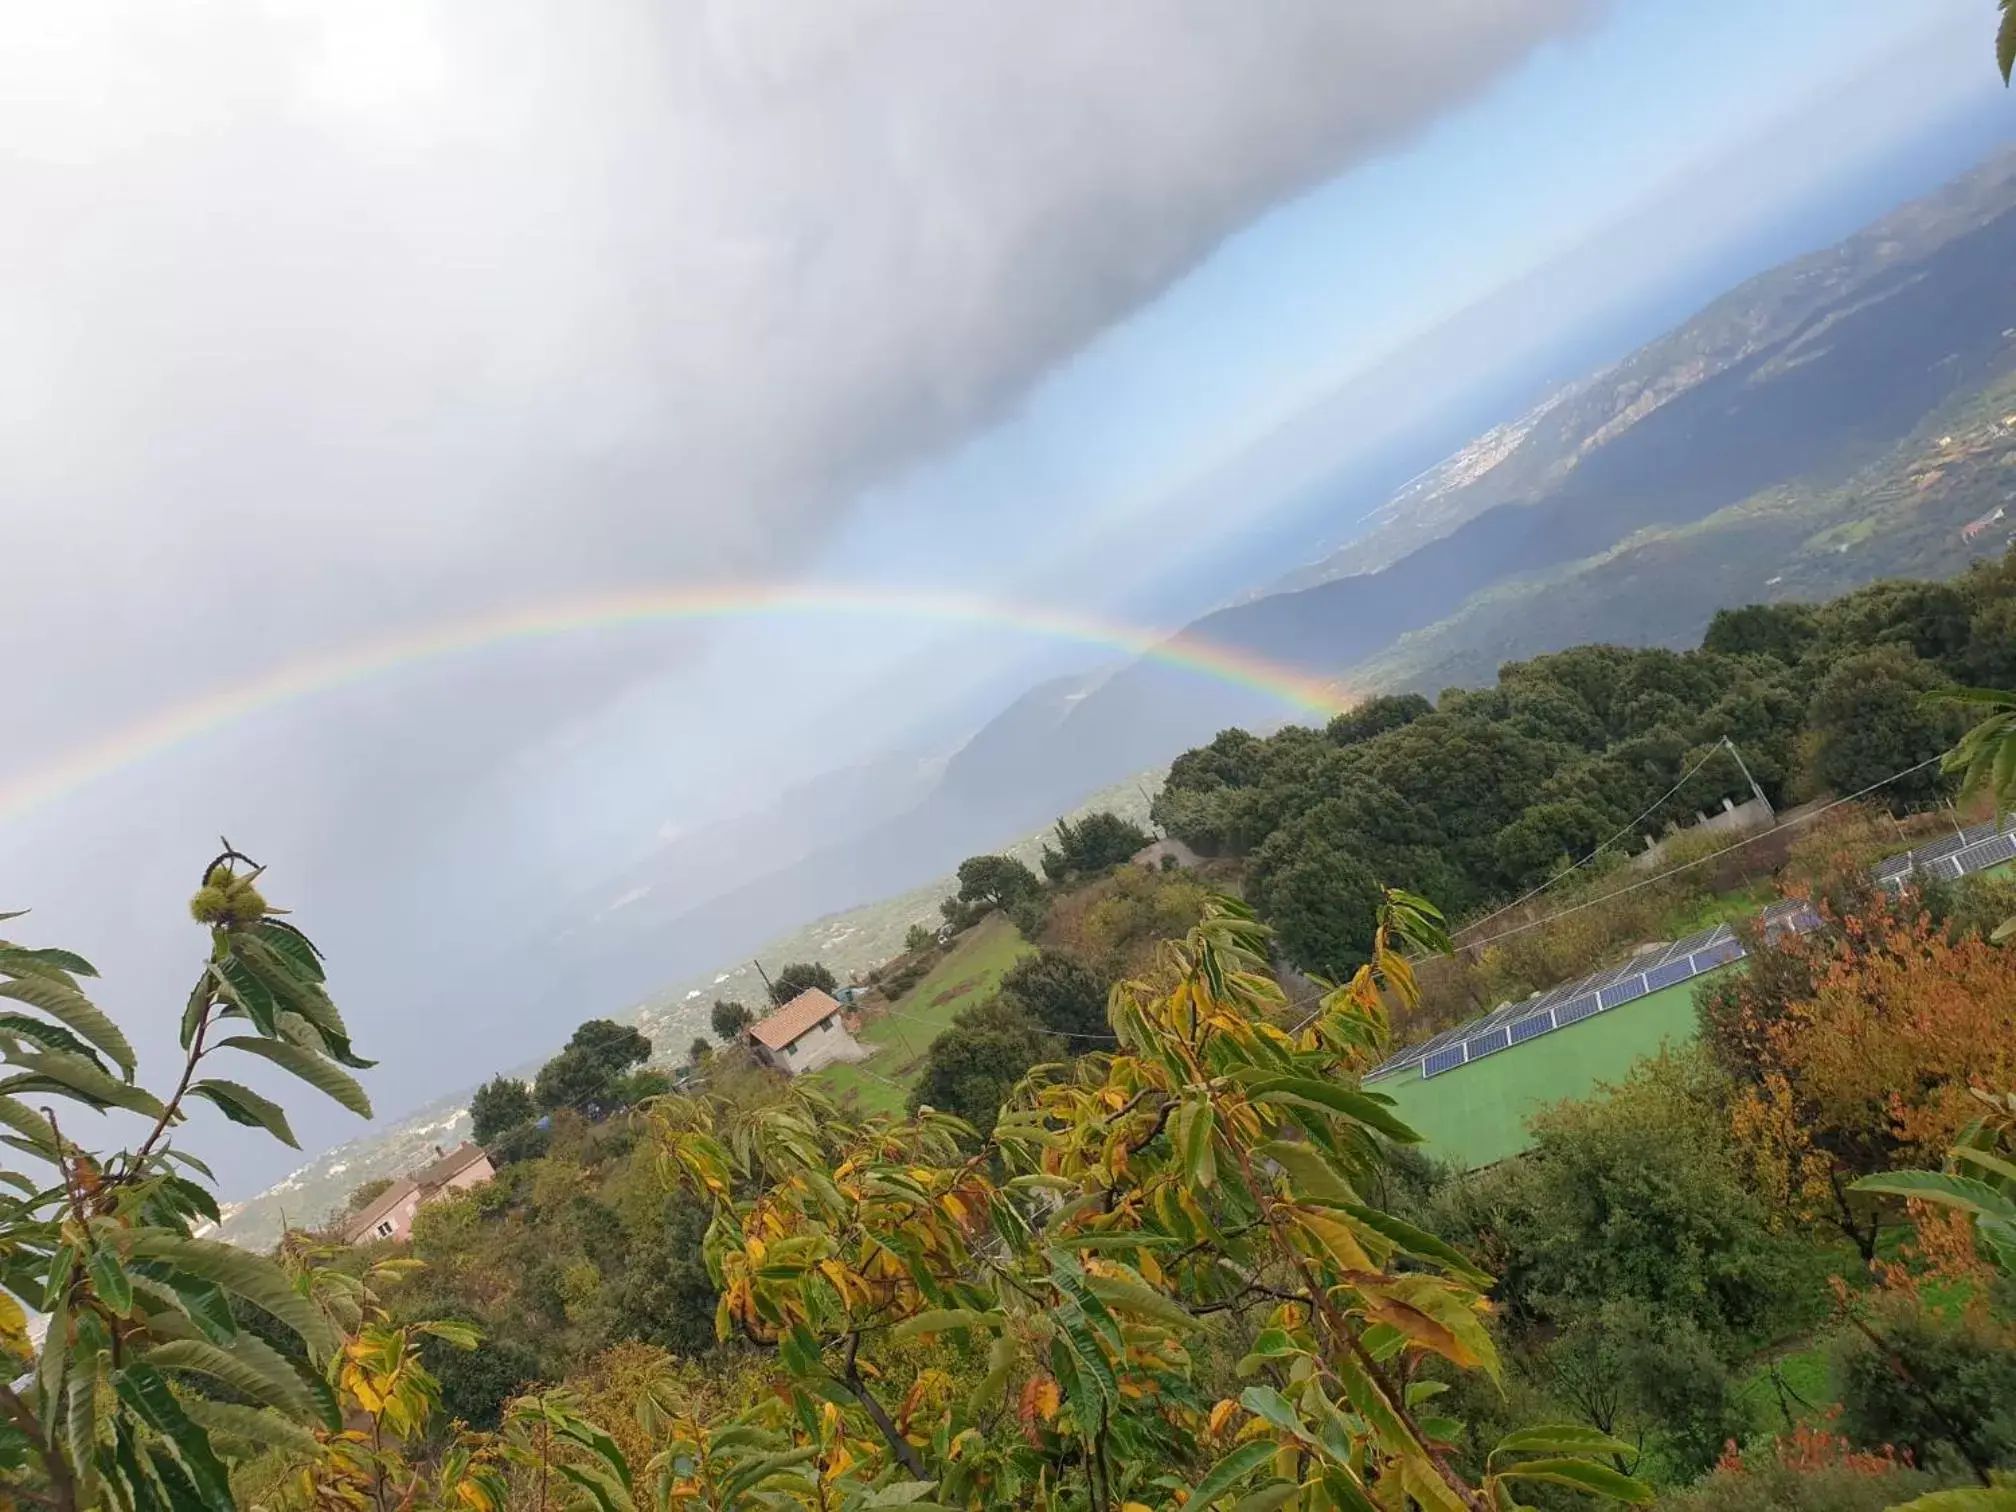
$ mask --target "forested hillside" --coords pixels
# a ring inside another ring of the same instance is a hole
[[[1263,740],[1234,729],[1176,760],[1154,811],[1159,823],[1203,852],[1244,858],[1247,893],[1297,964],[1333,975],[1352,970],[1370,947],[1376,888],[1393,883],[1439,898],[1456,914],[1516,896],[1608,842],[1638,851],[1666,825],[1750,796],[1749,778],[1719,743],[1728,739],[1774,806],[1871,790],[1877,801],[1902,808],[1934,802],[1946,791],[1935,760],[1952,745],[1965,721],[1925,695],[1950,684],[2016,685],[2016,557],[2004,557],[1949,583],[1903,580],[1874,583],[1822,605],[1781,604],[1720,611],[1694,651],[1586,646],[1504,665],[1492,687],[1450,690],[1435,704],[1416,694],[1375,697],[1318,731],[1295,727]]]

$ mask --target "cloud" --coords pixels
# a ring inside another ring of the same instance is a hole
[[[1043,370],[1157,290],[1269,202],[1392,143],[1587,11],[1587,0],[1260,0],[1123,0],[1050,10],[923,0],[749,0],[712,4],[385,0],[158,6],[77,1],[0,20],[0,184],[17,231],[0,253],[8,348],[0,357],[0,454],[11,480],[8,531],[51,569],[0,621],[85,653],[87,677],[51,676],[93,715],[383,624],[620,581],[774,569],[804,557],[856,488],[983,424]]]
[[[0,534],[10,571],[0,607],[11,682],[2,781],[176,699],[257,676],[291,657],[465,614],[632,585],[795,570],[815,554],[856,494],[1002,416],[1034,379],[1159,291],[1266,206],[1392,146],[1594,11],[1599,0],[1123,0],[1032,8],[1005,0],[482,0],[72,0],[0,14],[0,326]],[[469,943],[499,932],[497,898],[535,909],[544,884],[525,860],[572,815],[499,822],[495,794],[528,749],[562,749],[572,717],[663,668],[666,654],[586,643],[407,678],[397,704],[356,689],[259,731],[253,767],[180,772],[173,803],[121,791],[89,836],[36,837],[0,869],[0,895],[129,941],[112,960],[140,1001],[185,942],[147,932],[172,912],[188,861],[220,827],[281,863],[290,899],[328,927],[360,997],[352,1021],[404,1058],[388,1110],[447,1077]],[[90,913],[116,865],[125,914]],[[453,930],[429,911],[459,885]]]

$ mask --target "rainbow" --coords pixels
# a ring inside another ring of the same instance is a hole
[[[981,597],[847,586],[738,584],[701,588],[655,589],[501,612],[363,643],[284,665],[244,682],[165,708],[14,779],[0,778],[0,823],[9,822],[94,782],[278,707],[425,664],[570,634],[666,624],[790,616],[883,616],[1009,630],[1050,639],[1104,647],[1264,693],[1303,713],[1327,718],[1352,701],[1337,688],[1262,659],[1189,636],[1057,609]]]

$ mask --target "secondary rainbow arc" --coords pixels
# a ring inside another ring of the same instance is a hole
[[[1327,718],[1350,702],[1335,687],[1269,661],[1176,631],[1150,628],[1046,606],[983,597],[844,586],[745,584],[646,590],[489,614],[366,642],[286,664],[250,679],[162,709],[21,776],[0,780],[0,823],[11,821],[90,784],[274,708],[424,664],[530,641],[586,632],[686,622],[800,615],[862,615],[942,621],[1106,647],[1263,693],[1303,713]]]

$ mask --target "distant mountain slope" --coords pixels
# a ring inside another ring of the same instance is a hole
[[[1819,317],[1834,318],[1866,296],[1879,298],[1894,269],[1923,260],[1951,242],[2002,217],[2016,201],[2016,148],[2007,148],[1943,189],[1901,207],[1832,247],[1786,263],[1741,283],[1679,327],[1609,368],[1553,394],[1524,416],[1488,431],[1404,487],[1369,517],[1375,524],[1364,536],[1280,583],[1280,591],[1295,591],[1347,576],[1380,571],[1428,540],[1440,538],[1499,504],[1536,500],[1594,452],[1673,399],[1801,332]]]
[[[2016,513],[2016,375],[1939,410],[1887,456],[1834,488],[1797,484],[1772,488],[1688,526],[1643,531],[1602,553],[1551,571],[1507,582],[1472,598],[1453,616],[1404,638],[1346,675],[1355,686],[1428,692],[1491,681],[1502,663],[1589,642],[1680,646],[1696,644],[1717,607],[1769,601],[1822,601],[1879,577],[1945,578],[2010,548]]]

